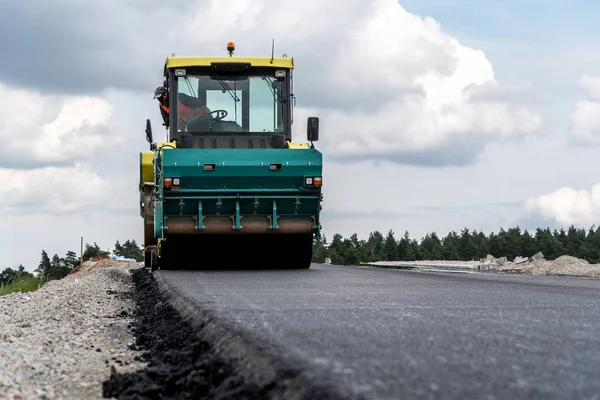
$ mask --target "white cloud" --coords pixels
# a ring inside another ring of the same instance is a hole
[[[513,104],[527,102],[535,101],[536,99],[533,92],[534,89],[531,83],[515,84],[501,84],[496,81],[489,81],[480,85],[475,84],[466,88],[469,98],[473,101],[480,102],[509,102]]]
[[[35,91],[10,87],[0,83],[0,107],[3,111],[0,117],[0,138],[6,146],[3,157],[0,161],[0,167],[23,167],[28,168],[32,165],[71,162],[77,160],[91,160],[99,151],[108,152],[121,142],[119,137],[109,137],[109,122],[112,115],[112,109],[109,103],[100,97],[82,96],[68,96],[46,95]]]
[[[571,127],[569,132],[572,143],[583,145],[596,145],[600,144],[600,102],[596,102],[587,100],[582,100],[577,103],[573,112],[571,113],[570,118]]]
[[[594,77],[585,73],[579,81],[579,86],[586,90],[591,97],[598,99],[600,99],[600,77]]]
[[[86,11],[86,6],[60,4],[51,9],[62,15],[81,14],[86,24],[74,24],[69,20],[53,31],[49,28],[43,33],[55,42],[56,31],[76,38],[75,43],[87,51],[68,53],[72,65],[80,65],[83,59],[89,68],[75,68],[73,80],[64,83],[75,90],[116,85],[139,88],[146,84],[149,97],[154,87],[149,75],[158,86],[164,57],[173,53],[180,55],[207,54],[226,55],[225,44],[232,39],[237,45],[236,55],[271,55],[271,38],[276,38],[276,56],[285,52],[296,59],[296,91],[299,107],[315,110],[324,122],[323,148],[332,156],[375,159],[383,157],[402,163],[463,164],[470,163],[491,142],[514,140],[540,131],[542,124],[539,115],[514,101],[515,87],[497,82],[491,64],[482,51],[465,46],[443,32],[438,21],[409,13],[395,0],[317,0],[295,1],[267,0],[191,0],[183,4],[145,10],[136,2],[127,6],[118,5],[124,11],[113,20],[113,27],[109,33],[98,29],[93,18],[101,18],[112,11],[112,1]],[[99,140],[98,136],[87,134],[85,142],[48,155],[34,149],[36,157],[55,161],[56,156],[65,161],[72,153],[81,159],[90,153],[85,148]],[[165,30],[147,30],[148,21],[157,21],[164,14],[179,24]],[[19,7],[14,16],[22,18],[27,15]],[[128,65],[120,65],[125,58]],[[44,114],[40,119],[52,118]]]
[[[151,96],[135,96],[128,92],[111,90],[102,97],[44,95],[31,91],[9,88],[7,93],[14,97],[11,112],[0,116],[0,121],[14,127],[13,132],[19,133],[4,142],[17,141],[19,145],[9,148],[14,161],[22,161],[23,168],[1,168],[8,161],[4,156],[0,165],[0,180],[5,183],[0,187],[0,220],[12,229],[0,236],[0,268],[23,264],[31,271],[36,267],[42,249],[62,256],[69,250],[79,251],[79,237],[83,236],[87,243],[96,242],[105,249],[113,249],[115,240],[136,239],[139,244],[143,244],[143,226],[138,207],[138,152],[148,150],[143,131],[146,113],[156,111]],[[51,165],[53,161],[68,161],[67,165]],[[31,106],[32,113],[28,113],[26,108],[18,108],[19,104]],[[7,134],[7,130],[0,126],[0,134]],[[91,130],[86,124],[96,128]]]
[[[322,118],[324,133],[322,141],[329,156],[373,159],[383,156],[401,162],[403,155],[435,152],[439,154],[454,146],[471,146],[470,154],[456,150],[454,163],[467,163],[489,142],[510,140],[538,132],[541,127],[541,117],[536,113],[515,105],[498,95],[504,87],[495,80],[493,68],[483,52],[461,45],[458,41],[443,33],[439,24],[431,18],[422,18],[409,13],[395,0],[351,1],[346,0],[290,2],[259,0],[254,2],[244,1],[212,2],[207,6],[200,6],[168,35],[173,42],[190,41],[188,49],[218,45],[221,49],[228,40],[236,40],[239,56],[255,53],[269,55],[270,34],[277,31],[277,43],[285,43],[286,50],[297,59],[296,86],[301,106],[315,111]],[[480,92],[496,91],[486,98],[476,92]],[[307,115],[307,110],[298,110],[298,114]],[[224,8],[232,11],[222,14]]]
[[[569,131],[569,141],[573,144],[581,146],[595,146],[600,145],[600,102],[593,99],[600,99],[600,78],[591,76],[586,74],[582,76],[578,83],[588,94],[593,100],[581,100],[577,102],[574,109],[569,117],[570,124]]]
[[[596,184],[589,190],[579,190],[566,186],[559,188],[552,192],[540,196],[527,199],[526,204],[526,209],[535,212],[544,218],[554,220],[563,226],[575,225],[588,227],[594,224],[597,225],[600,217],[600,184]]]
[[[0,210],[4,213],[12,213],[21,210],[52,213],[69,213],[77,211],[89,211],[93,209],[101,209],[106,212],[135,209],[136,202],[126,200],[125,194],[129,194],[129,199],[135,198],[137,186],[131,184],[135,180],[129,179],[129,175],[135,175],[137,171],[130,174],[121,174],[106,178],[102,177],[87,165],[78,163],[71,167],[49,167],[34,169],[0,169],[0,181],[4,183],[0,187]]]

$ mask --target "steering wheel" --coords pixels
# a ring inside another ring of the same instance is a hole
[[[219,113],[219,115],[215,117],[211,117],[217,121],[220,121],[228,115],[228,113],[227,111],[222,109],[218,109],[218,110],[211,111],[211,112],[207,114],[207,117],[213,115],[211,114]]]

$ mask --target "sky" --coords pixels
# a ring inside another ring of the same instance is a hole
[[[467,228],[488,233],[515,226],[523,229],[597,226],[600,215],[600,157],[600,30],[594,16],[600,12],[600,3],[587,1],[509,0],[500,3],[489,0],[301,0],[178,0],[170,2],[147,0],[88,2],[81,0],[33,0],[26,3],[0,4],[0,91],[0,138],[4,144],[0,164],[0,247],[0,268],[22,264],[31,272],[39,262],[42,250],[62,256],[70,249],[80,254],[80,238],[108,250],[131,238],[143,244],[143,221],[139,214],[139,152],[149,150],[144,134],[145,118],[151,118],[157,139],[165,137],[153,91],[162,81],[161,70],[168,55],[226,55],[226,42],[235,41],[237,56],[269,56],[273,37],[276,55],[294,56],[296,97],[294,138],[304,141],[307,116],[320,117],[320,140],[316,143],[324,158],[323,232],[329,240],[334,233],[365,238],[374,230],[419,238],[434,230],[440,235]]]

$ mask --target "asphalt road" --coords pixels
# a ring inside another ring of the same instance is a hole
[[[334,373],[336,378],[368,397],[381,399],[420,398],[469,399],[600,399],[600,281],[577,278],[518,276],[514,275],[438,273],[356,267],[315,265],[308,271],[158,271],[166,280],[199,305],[215,311],[232,324],[240,324],[266,341],[283,345],[293,354]]]

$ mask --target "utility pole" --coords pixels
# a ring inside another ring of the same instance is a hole
[[[83,249],[83,237],[81,237],[80,252],[80,268],[82,265],[82,259],[83,255],[82,257]]]

